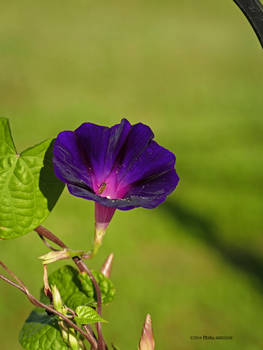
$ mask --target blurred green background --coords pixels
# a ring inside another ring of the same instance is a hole
[[[98,269],[108,253],[115,252],[115,259],[112,277],[117,289],[116,301],[104,310],[104,317],[110,322],[103,327],[108,342],[114,341],[122,350],[136,350],[146,312],[152,315],[157,349],[166,350],[212,349],[251,350],[262,349],[263,291],[263,232],[262,228],[263,176],[262,153],[263,149],[262,92],[263,88],[262,53],[259,43],[251,28],[233,1],[118,1],[23,1],[2,1],[0,15],[0,115],[10,119],[16,146],[20,151],[64,130],[72,130],[87,121],[107,125],[114,125],[124,116],[133,123],[141,121],[151,126],[159,143],[176,154],[180,182],[178,188],[163,205],[154,210],[139,209],[116,213],[99,254],[89,265]],[[93,203],[69,195],[65,190],[59,202],[45,224],[70,246],[77,249],[90,247],[93,234]],[[37,257],[48,251],[33,232],[19,239],[1,242],[1,258],[26,284],[36,297],[42,282],[42,269]],[[19,330],[32,307],[23,294],[0,281],[0,350],[21,350],[17,340]],[[233,340],[210,341],[190,340],[194,335],[231,335]],[[51,271],[58,267],[58,263],[48,269]]]

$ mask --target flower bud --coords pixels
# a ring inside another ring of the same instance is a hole
[[[76,335],[70,332],[69,331],[68,338],[68,342],[70,346],[71,349],[74,350],[79,350],[81,349],[77,338],[76,339]]]
[[[104,263],[100,270],[100,271],[105,277],[109,278],[110,277],[113,261],[114,255],[112,252],[107,258]]]
[[[147,314],[146,317],[142,333],[140,341],[138,350],[154,350],[155,346],[154,338],[153,336],[152,323],[150,314]]]
[[[65,322],[60,320],[59,322],[58,320],[58,325],[59,325],[62,337],[65,343],[68,344],[68,328],[65,324]]]
[[[63,304],[60,293],[56,285],[52,285],[51,287],[53,303],[55,309],[60,312],[63,313],[64,313],[64,309]]]
[[[47,265],[44,264],[43,267],[43,275],[44,289],[44,293],[51,301],[52,299],[52,294],[49,284],[48,278]]]

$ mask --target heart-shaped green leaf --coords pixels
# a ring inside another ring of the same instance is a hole
[[[33,310],[24,324],[22,329],[19,335],[19,341],[23,348],[27,350],[68,350],[69,348],[63,340],[58,324],[57,317],[52,315],[48,315],[45,310],[37,308]]]
[[[43,222],[55,205],[64,188],[64,184],[56,178],[53,168],[52,157],[53,139],[49,139],[39,144],[24,151],[20,154],[17,153],[13,142],[9,125],[8,120],[4,118],[0,118],[0,238],[5,239],[15,238],[25,234],[31,231]]]
[[[74,320],[81,324],[90,324],[98,322],[106,322],[93,308],[88,306],[83,305],[77,307],[75,313],[76,311],[77,316],[75,316]]]

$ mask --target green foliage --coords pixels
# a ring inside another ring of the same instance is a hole
[[[90,279],[86,273],[79,273],[76,269],[69,265],[65,265],[52,273],[49,277],[49,281],[50,285],[56,285],[59,291],[64,304],[69,307],[75,310],[78,306],[85,305],[96,305],[96,294],[92,283]],[[107,278],[103,274],[93,271],[92,272],[100,287],[102,300],[102,304],[106,304],[110,302],[113,298],[115,293],[115,289],[113,283]],[[49,302],[41,289],[41,296],[40,300],[45,303]]]
[[[16,151],[12,138],[8,120],[4,118],[0,118],[0,213],[0,238],[7,239],[15,238],[25,234],[31,231],[43,222],[52,210],[64,188],[64,184],[55,177],[51,160],[52,154],[53,139],[49,139],[18,154]]]
[[[68,346],[64,343],[58,324],[58,320],[56,316],[48,315],[43,309],[35,308],[31,313],[25,323],[19,335],[19,341],[23,348],[27,350],[68,350]]]
[[[54,272],[49,277],[49,282],[52,287],[56,286],[59,291],[63,304],[75,310],[77,315],[74,320],[78,323],[85,324],[90,324],[98,322],[106,322],[90,305],[96,305],[96,299],[91,280],[86,274],[80,274],[76,269],[69,265],[65,265]],[[41,349],[61,350],[68,349],[60,333],[57,316],[49,315],[42,309],[36,308],[32,312],[26,321],[19,335],[19,340],[24,349],[29,350],[43,350]],[[93,271],[94,276],[100,286],[102,298],[102,303],[107,303],[112,300],[115,290],[111,281],[100,273]],[[41,290],[40,300],[45,304],[49,304],[49,300]]]
[[[99,285],[101,293],[102,304],[106,304],[110,303],[113,299],[115,294],[115,289],[113,284],[111,280],[106,277],[100,272],[94,271],[92,269],[92,273],[94,276]],[[83,273],[78,276],[80,281],[81,281],[82,288],[86,295],[87,295],[94,300],[96,300],[96,295],[94,287],[89,277],[86,273]]]
[[[76,308],[76,312],[77,316],[74,318],[76,322],[83,324],[90,324],[98,322],[106,322],[92,307],[86,306],[79,306]]]

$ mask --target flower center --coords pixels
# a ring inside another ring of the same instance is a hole
[[[95,193],[100,196],[103,197],[110,199],[119,199],[123,198],[128,191],[129,190],[129,186],[120,186],[117,182],[116,176],[113,175],[109,176],[105,179],[100,182],[95,182],[93,186],[94,190]]]

